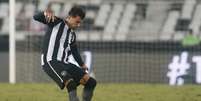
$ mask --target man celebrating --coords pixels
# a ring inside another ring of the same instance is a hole
[[[86,72],[87,68],[82,59],[78,51],[76,43],[76,35],[74,31],[74,30],[80,26],[82,20],[84,19],[85,15],[85,11],[81,8],[77,6],[73,6],[75,7],[72,7],[68,14],[68,16],[64,19],[54,16],[54,13],[49,9],[46,10],[42,12],[37,13],[34,17],[35,20],[47,25],[47,28],[46,33],[44,37],[43,48],[41,58],[41,62],[43,69],[57,84],[61,89],[67,88],[69,96],[69,100],[72,101],[79,101],[76,90],[78,85],[82,84],[83,86],[84,84],[83,95],[83,101],[91,101],[93,94],[94,89],[96,85],[96,81],[94,78],[90,77],[88,73]],[[72,61],[76,61],[78,63],[79,67],[72,62]]]

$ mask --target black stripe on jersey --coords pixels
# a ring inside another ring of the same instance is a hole
[[[67,47],[69,43],[67,42],[69,42],[69,38],[71,33],[71,29],[69,28],[67,32],[67,34],[66,39],[67,39],[64,44],[64,48],[68,48]]]
[[[43,55],[43,59],[44,63],[47,63],[47,58],[46,58],[49,44],[50,38],[53,28],[51,27],[47,27],[47,30],[45,35],[43,39],[43,48],[42,52],[44,56]]]
[[[57,58],[58,51],[60,43],[61,36],[62,36],[65,25],[66,24],[62,22],[57,33],[57,35],[55,43],[54,50],[52,58],[55,59]]]
[[[72,32],[72,35],[71,44],[74,44],[76,41],[76,36],[75,32]]]
[[[66,52],[65,54],[65,50],[68,46],[68,42],[70,33],[71,33],[71,29],[69,28],[67,31],[66,41],[65,41],[64,45],[64,49],[62,59],[63,61],[65,57]]]

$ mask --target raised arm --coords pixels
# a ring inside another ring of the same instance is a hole
[[[63,20],[55,16],[53,12],[52,11],[47,9],[48,10],[42,11],[37,13],[33,16],[34,20],[38,21],[44,24],[47,24],[49,26],[53,26],[57,24],[61,21]]]

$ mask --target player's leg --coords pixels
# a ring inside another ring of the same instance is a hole
[[[83,101],[91,101],[92,95],[93,97],[93,92],[96,85],[96,80],[90,77],[89,74],[88,74],[80,68],[75,65],[71,64],[67,64],[69,65],[68,68],[69,68],[68,72],[70,73],[77,84],[81,84],[84,85],[83,94]]]
[[[77,89],[77,82],[76,84],[72,77],[70,73],[68,73],[67,66],[59,62],[47,62],[49,63],[45,65],[43,69],[56,83],[61,89],[64,89],[66,86],[69,96],[69,101],[79,101],[78,97],[77,96],[76,87]]]
[[[81,84],[84,85],[83,94],[82,95],[83,101],[91,101],[92,97],[93,97],[93,93],[97,83],[95,79],[91,77],[90,78],[88,74],[87,74],[85,75],[84,76],[80,81]]]
[[[73,78],[72,74],[70,73],[71,67],[72,66],[59,62],[58,63],[59,67],[61,68],[60,73],[62,77],[63,81],[64,79],[64,84],[67,89],[68,94],[69,98],[69,101],[79,101],[77,94],[77,88],[78,84]]]
[[[77,94],[77,83],[72,79],[69,80],[65,82],[65,83],[69,96],[69,101],[79,101]]]
[[[43,69],[46,74],[53,80],[57,83],[56,84],[61,88],[59,89],[64,89],[65,87],[62,77],[61,77],[59,72],[58,72],[57,68],[54,68],[52,63],[48,62],[47,64],[43,65]]]

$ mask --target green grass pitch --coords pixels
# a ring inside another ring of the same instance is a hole
[[[93,101],[201,101],[201,85],[194,85],[176,86],[172,86],[157,84],[98,84],[94,94]],[[56,85],[52,83],[48,84],[40,84],[42,83],[36,84],[28,84],[30,83],[24,84],[16,84],[14,85],[2,83],[0,85],[0,101],[68,101],[67,99],[67,95],[66,90],[61,91]],[[81,96],[81,91],[82,87],[81,85],[78,89],[78,95]]]

